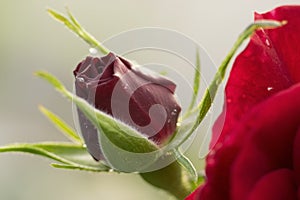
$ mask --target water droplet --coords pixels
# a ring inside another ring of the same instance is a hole
[[[109,169],[109,172],[114,172],[114,169]]]
[[[265,41],[265,43],[269,48],[271,46],[270,42],[267,38]]]
[[[98,53],[97,49],[93,48],[90,48],[89,50],[90,54],[95,55],[99,54]]]
[[[81,77],[76,77],[76,79],[80,82],[85,82],[85,79]]]
[[[129,88],[128,84],[124,84],[124,89],[126,90],[130,89]]]
[[[267,90],[270,91],[274,89],[273,87],[267,87]]]
[[[168,118],[167,123],[170,123],[171,121],[171,119],[169,119]]]
[[[231,98],[227,98],[227,103],[231,103],[232,101],[232,99]]]
[[[171,112],[171,116],[172,114],[173,116],[177,114],[178,110],[176,108]]]

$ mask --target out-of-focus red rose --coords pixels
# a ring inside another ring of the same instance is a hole
[[[246,48],[237,58],[233,66],[226,88],[226,100],[223,112],[214,125],[213,136],[211,143],[212,150],[207,158],[206,174],[207,178],[204,184],[185,200],[280,200],[284,199],[293,200],[300,200],[300,6],[283,6],[264,14],[256,14],[255,19],[272,19],[280,21],[286,20],[287,24],[277,29],[263,30],[257,31]]]
[[[75,84],[76,90],[76,94],[87,101],[101,111],[109,114],[127,124],[132,126],[157,144],[161,145],[168,140],[175,130],[177,121],[181,108],[178,104],[174,96],[176,85],[171,81],[163,77],[148,73],[144,73],[135,67],[127,60],[112,53],[100,58],[94,57],[88,57],[79,64],[74,71],[76,79]],[[103,159],[98,140],[97,130],[79,109],[78,114],[82,134],[90,154],[97,160]],[[161,106],[159,110],[151,109],[157,105]]]

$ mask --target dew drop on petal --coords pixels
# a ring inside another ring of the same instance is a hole
[[[76,77],[76,79],[80,82],[84,82],[86,80],[84,78],[80,77]]]
[[[267,38],[265,41],[265,43],[269,48],[271,46],[270,42]]]
[[[270,91],[274,89],[273,87],[267,87],[267,90]]]
[[[178,110],[177,112],[177,109],[175,109],[171,112],[171,116],[172,114],[173,116],[177,114]]]

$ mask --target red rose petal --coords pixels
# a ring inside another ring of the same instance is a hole
[[[300,39],[299,35],[300,31],[300,6],[292,7],[280,7],[268,13],[260,15],[256,14],[256,19],[288,20],[287,24],[277,29],[258,31],[252,37],[250,42],[246,49],[237,57],[232,69],[226,88],[226,101],[223,112],[215,124],[211,144],[211,148],[218,142],[223,142],[230,134],[240,120],[252,107],[276,93],[287,88],[293,84],[300,81],[300,70],[299,66],[300,60]]]
[[[245,199],[260,178],[271,171],[281,168],[292,168],[292,159],[293,145],[300,122],[300,83],[291,88],[281,92],[264,102],[258,105],[249,113],[245,117],[243,121],[239,123],[229,139],[222,144],[217,145],[207,158],[207,165],[206,169],[207,175],[207,180],[202,189],[199,199],[210,200]]]
[[[276,30],[275,29],[265,30],[266,34],[269,38],[270,44],[275,49],[279,59],[281,63],[284,63],[288,70],[291,77],[294,82],[300,82],[300,66],[299,68],[300,58],[299,54],[300,50],[300,36],[299,38],[300,28],[299,24],[300,22],[300,14],[299,12],[300,6],[283,6],[285,7],[280,7],[270,12],[263,14],[256,14],[255,19],[275,19],[279,21],[286,20],[287,22],[286,26],[281,27]]]
[[[252,37],[250,42],[246,49],[238,56],[233,66],[226,88],[226,98],[223,112],[215,123],[213,131],[213,137],[211,143],[212,150],[207,159],[207,168],[206,166],[207,178],[206,183],[201,187],[200,200],[224,200],[233,198],[228,193],[233,193],[239,200],[247,198],[237,190],[241,189],[248,195],[265,174],[279,169],[283,167],[292,169],[294,163],[295,173],[299,175],[299,156],[298,152],[299,146],[299,139],[294,139],[300,123],[300,104],[300,84],[290,89],[285,90],[300,81],[300,68],[298,63],[300,63],[300,6],[284,6],[262,15],[256,15],[256,19],[267,19],[288,20],[288,24],[280,28],[272,30],[259,31]],[[287,131],[294,129],[281,143],[286,143],[279,145],[281,149],[290,144],[284,151],[276,150],[274,140],[277,145],[281,139],[280,135],[273,138],[272,131],[281,132],[283,139]],[[265,124],[269,121],[275,120],[278,117],[288,124],[290,120],[293,127],[287,127],[286,132],[281,128],[277,130],[281,123],[280,119],[277,123]],[[255,132],[258,130],[268,130],[266,135],[262,138]],[[252,164],[249,166],[242,163],[242,161]],[[298,189],[298,197],[300,200],[300,189]],[[285,112],[285,105],[289,111]],[[248,146],[253,150],[247,150]],[[237,168],[245,168],[238,171]],[[246,159],[250,158],[251,162]],[[284,112],[285,116],[281,116]],[[293,150],[293,142],[295,142]]]
[[[286,169],[279,169],[281,170],[274,171],[262,177],[262,179],[257,182],[254,188],[251,192],[251,193],[247,199],[248,200],[297,200],[297,188],[294,177],[293,171]]]
[[[292,169],[293,157],[292,158],[293,144],[296,133],[300,123],[300,83],[291,88],[281,92],[256,107],[239,125],[239,127],[234,134],[236,136],[227,141],[240,147],[239,151],[231,169],[231,187],[233,199],[244,199],[247,195],[255,183],[265,174],[273,170],[281,168],[288,168]]]
[[[300,124],[300,84],[298,84],[287,90],[281,92],[275,95],[267,101],[256,107],[239,125],[239,127],[234,134],[244,136],[245,140],[235,161],[232,166],[231,173],[231,181],[232,195],[233,199],[245,199],[256,183],[261,177],[273,170],[281,168],[293,169],[293,146],[297,131]],[[237,143],[241,142],[239,137],[234,137],[232,142]]]
[[[200,194],[200,198],[198,199],[203,199],[216,200],[220,199],[224,200],[229,199],[230,193],[230,184],[229,184],[231,165],[234,160],[239,149],[239,147],[235,145],[227,146],[224,148],[220,147],[220,150],[216,149],[211,152],[210,153],[207,158],[206,174],[207,176],[206,184],[204,185],[202,190]]]
[[[133,68],[132,71],[133,72],[138,76],[141,77],[146,80],[150,81],[150,82],[164,87],[168,89],[174,94],[176,88],[176,84],[170,80],[165,77],[159,76],[155,73],[151,72],[150,70],[146,73],[140,70],[138,69],[140,68]]]
[[[293,162],[294,166],[294,169],[297,181],[298,181],[299,189],[299,196],[300,194],[300,126],[299,124],[299,128],[294,141],[293,159],[294,163]]]

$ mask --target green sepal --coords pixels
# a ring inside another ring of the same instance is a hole
[[[189,106],[186,112],[183,117],[183,119],[188,117],[190,114],[190,113],[194,108],[198,95],[200,86],[201,76],[201,66],[199,50],[197,47],[196,54],[196,58],[195,69],[193,85],[193,92],[191,101]]]
[[[178,163],[187,171],[190,178],[190,182],[191,182],[195,185],[197,185],[198,178],[198,174],[192,162],[179,150],[174,150],[175,152],[176,158]]]
[[[87,171],[100,172],[105,172],[110,171],[110,167],[106,166],[103,162],[96,162],[88,153],[86,148],[81,145],[70,143],[38,143],[34,144],[14,144],[2,147],[0,147],[0,153],[9,152],[19,152],[28,153],[44,157],[49,158],[59,163],[52,164],[52,166],[69,166],[69,169],[75,169]]]
[[[82,39],[92,47],[95,48],[104,54],[108,54],[109,52],[109,50],[107,49],[98,41],[90,34],[85,30],[71,13],[68,8],[67,11],[68,16],[70,19],[70,20],[66,17],[63,15],[51,9],[48,9],[47,11],[53,18],[62,23],[69,29]]]
[[[80,137],[78,135],[74,129],[72,128],[65,122],[59,117],[49,110],[44,107],[40,105],[39,108],[40,111],[48,118],[50,122],[55,125],[55,127],[63,133],[67,138],[76,143],[83,145],[84,143]]]

